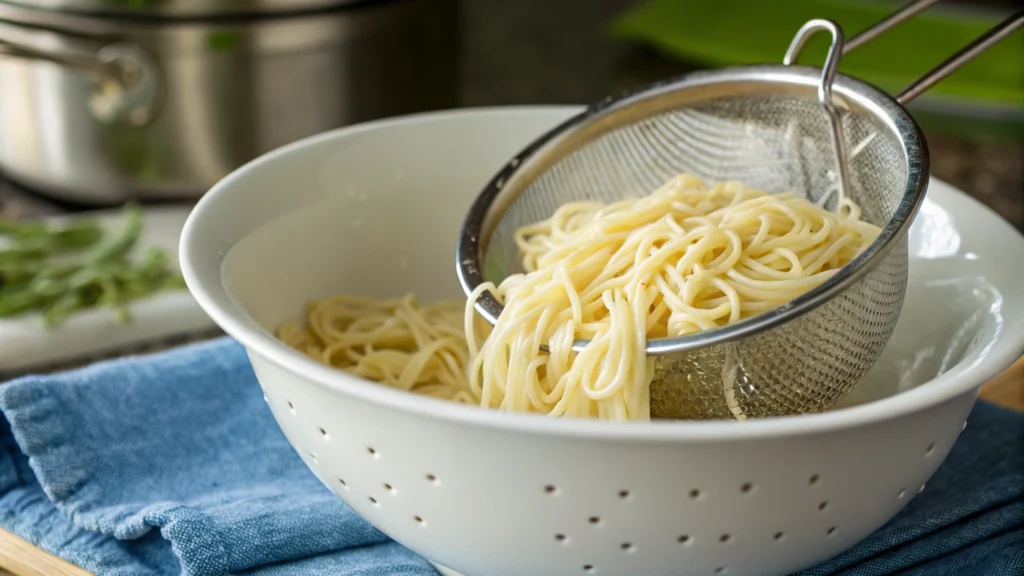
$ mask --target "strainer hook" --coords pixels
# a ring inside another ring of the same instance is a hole
[[[826,31],[831,34],[832,40],[822,70],[818,91],[818,99],[829,116],[833,148],[835,155],[838,180],[838,205],[842,206],[850,188],[847,163],[848,155],[842,132],[841,119],[833,101],[832,88],[844,49],[845,38],[841,26],[832,20],[824,19],[814,19],[807,22],[798,30],[784,56],[783,64],[787,66],[794,65],[807,42],[817,32]],[[830,194],[824,194],[821,201],[823,204],[829,198]]]

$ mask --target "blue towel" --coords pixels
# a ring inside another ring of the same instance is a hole
[[[0,527],[99,575],[253,575],[436,576],[436,572],[423,559],[391,541],[352,512],[308,471],[275,424],[240,345],[224,339],[147,357],[118,360],[63,374],[27,377],[0,387]],[[805,576],[902,574],[915,575],[998,576],[1024,573],[1024,416],[980,402],[964,434],[925,492],[871,538],[819,567],[801,573]]]

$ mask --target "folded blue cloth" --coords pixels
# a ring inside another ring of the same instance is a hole
[[[97,574],[123,576],[254,574],[404,576],[437,574],[426,561],[390,541],[349,509],[310,473],[279,430],[266,405],[242,347],[225,339],[149,357],[113,361],[54,376],[32,376],[0,386],[0,410],[7,422],[0,431],[0,526],[67,560]]]
[[[27,377],[0,387],[0,527],[99,575],[253,575],[436,576],[425,560],[392,542],[353,513],[309,472],[280,432],[267,407],[240,345],[224,339],[148,357],[112,361],[65,374]],[[964,434],[925,492],[871,538],[802,576],[907,574],[914,575],[998,576],[1024,573],[1024,416],[980,402]]]

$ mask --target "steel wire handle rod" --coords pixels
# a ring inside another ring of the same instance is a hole
[[[919,96],[952,73],[1013,33],[1024,26],[1024,8],[1017,11],[933,68],[901,91],[895,98],[900,104],[905,105]],[[847,41],[840,52],[845,54],[871,41],[887,31],[940,2],[942,0],[917,0],[908,4],[881,21]]]

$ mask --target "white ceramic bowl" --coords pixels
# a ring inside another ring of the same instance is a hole
[[[578,110],[570,107],[477,110],[421,115],[361,125],[300,141],[254,161],[223,180],[201,200],[185,227],[180,253],[186,281],[199,303],[222,328],[245,345],[276,420],[307,465],[325,484],[374,525],[451,573],[469,576],[686,575],[782,575],[818,563],[861,540],[888,520],[922,489],[957,439],[982,384],[1009,366],[1024,351],[1024,239],[987,208],[936,180],[912,231],[909,293],[897,332],[879,363],[840,410],[822,414],[743,422],[608,423],[500,413],[418,397],[358,379],[318,364],[278,342],[271,333],[281,321],[301,315],[305,301],[339,292],[390,298],[414,290],[423,300],[461,296],[454,269],[454,244],[466,207],[499,165],[534,137]]]

